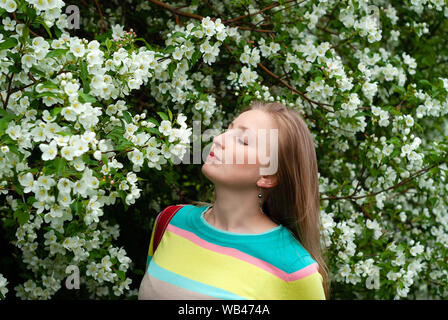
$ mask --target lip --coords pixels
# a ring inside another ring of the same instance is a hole
[[[218,156],[217,158],[216,155],[213,150],[211,150],[208,156],[213,159],[219,160]]]

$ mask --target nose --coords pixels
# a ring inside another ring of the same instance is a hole
[[[230,133],[230,137],[232,135],[235,130],[230,128],[225,130],[220,134],[218,135],[213,138],[213,142],[219,145],[223,144],[224,146],[226,139],[226,138]]]
[[[213,139],[213,143],[212,150],[216,150],[222,154],[224,154],[226,147],[226,139],[229,139],[228,134],[232,129],[227,129],[229,130],[224,131],[220,134],[214,137]]]
[[[218,147],[223,148],[223,147],[225,143],[225,136],[226,131],[223,131],[222,133],[214,137],[213,140],[214,144]]]

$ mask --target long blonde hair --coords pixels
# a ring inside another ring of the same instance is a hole
[[[278,125],[278,185],[265,191],[264,201],[262,205],[263,210],[274,222],[284,225],[310,254],[319,266],[319,272],[322,277],[326,300],[330,295],[330,278],[327,262],[327,251],[321,247],[321,229],[317,158],[316,156],[313,138],[306,124],[297,111],[293,110],[278,102],[267,103],[260,101],[254,101],[241,112],[252,110],[260,110],[269,113]],[[212,205],[205,202],[194,201],[194,204],[203,205]]]

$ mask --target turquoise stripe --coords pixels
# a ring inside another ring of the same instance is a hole
[[[172,219],[170,224],[182,229],[193,233],[200,238],[211,243],[222,246],[233,248],[264,261],[288,273],[293,273],[316,262],[303,246],[292,236],[287,228],[282,226],[264,234],[256,235],[239,234],[220,231],[212,226],[207,225],[207,223],[200,215],[209,207],[202,207],[191,205],[187,205],[180,209]]]
[[[159,279],[180,287],[206,295],[213,297],[226,300],[249,300],[235,294],[225,290],[212,286],[190,279],[172,272],[168,270],[163,268],[155,263],[153,260],[149,265],[147,272],[151,275]]]

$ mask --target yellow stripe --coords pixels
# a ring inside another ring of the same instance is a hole
[[[322,284],[317,274],[306,277],[289,283],[266,271],[245,261],[206,249],[176,234],[166,230],[165,234],[153,259],[160,266],[170,271],[193,280],[226,290],[248,299],[316,299],[319,295]]]
[[[325,295],[322,283],[322,277],[320,273],[316,272],[304,278],[291,282],[285,282],[285,286],[283,291],[283,297],[280,299],[287,300],[326,300]]]
[[[157,217],[153,225],[152,233],[149,247],[148,251],[148,255],[151,256],[153,256],[153,245],[155,230],[156,229]]]

